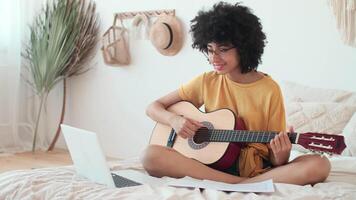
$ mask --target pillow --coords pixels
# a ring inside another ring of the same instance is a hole
[[[280,85],[284,97],[286,102],[335,102],[351,104],[356,105],[356,92],[347,91],[334,89],[330,89],[316,88],[307,86],[293,82],[287,81],[282,81]]]
[[[286,102],[286,115],[287,125],[292,125],[295,131],[299,133],[310,132],[314,132],[330,134],[343,134],[343,131],[346,125],[356,111],[356,106],[345,104],[338,103],[312,102]]]
[[[355,156],[356,156],[356,113],[355,113],[345,127],[343,131],[344,136],[346,145],[347,146],[342,155]]]

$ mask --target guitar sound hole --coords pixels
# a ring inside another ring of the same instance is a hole
[[[208,132],[209,134],[208,130],[209,132],[208,128],[204,127],[201,127],[203,128],[198,129],[196,133],[193,138],[194,143],[199,144],[204,143],[202,142],[207,142],[209,138],[209,135]]]
[[[204,127],[203,127],[198,130],[193,138],[189,138],[188,141],[189,146],[193,149],[202,149],[208,145],[209,144],[208,140],[210,136],[209,131],[209,130],[214,128],[212,124],[210,122],[204,121],[200,123],[202,123]]]

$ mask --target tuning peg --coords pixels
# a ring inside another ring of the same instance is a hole
[[[333,153],[327,152],[319,151],[319,154],[323,157],[330,157],[332,154]]]
[[[309,150],[314,154],[323,155],[324,152],[317,150],[313,149]]]
[[[324,154],[328,155],[330,158],[333,154],[330,152],[324,152]]]

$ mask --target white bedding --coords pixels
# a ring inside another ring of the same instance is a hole
[[[350,157],[338,156],[330,158],[332,165],[332,170],[326,182],[317,184],[314,186],[300,186],[288,184],[275,184],[276,192],[270,194],[240,193],[234,192],[228,193],[212,190],[205,190],[168,187],[169,186],[153,186],[145,185],[126,188],[111,188],[91,182],[86,179],[76,175],[72,166],[29,170],[22,170],[12,171],[0,174],[0,199],[71,199],[168,199],[172,200],[177,199],[309,199],[313,200],[320,199],[356,199],[356,157]],[[126,169],[133,169],[143,171],[138,159],[132,159],[110,164],[113,170]],[[293,150],[291,158],[295,157],[302,154]]]

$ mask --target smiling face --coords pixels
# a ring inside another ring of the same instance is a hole
[[[228,73],[236,72],[240,73],[240,59],[236,48],[231,44],[220,44],[213,42],[207,44],[207,55],[210,62],[213,66],[215,71],[220,74],[224,74]]]

